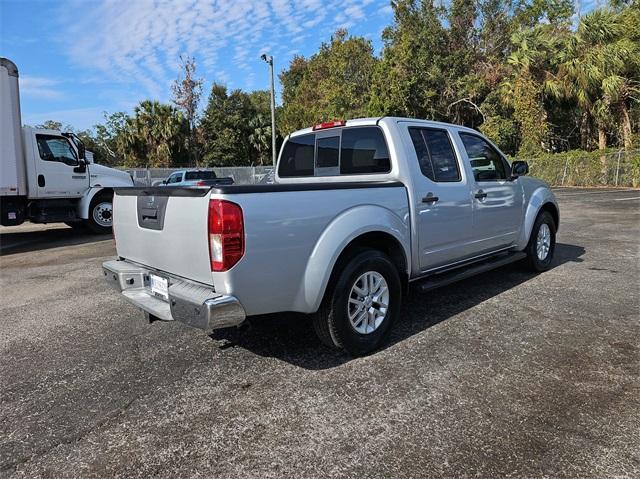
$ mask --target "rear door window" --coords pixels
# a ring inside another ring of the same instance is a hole
[[[278,173],[280,177],[289,177],[314,176],[314,160],[315,134],[308,134],[291,138],[286,142],[281,156]]]
[[[416,152],[420,168],[424,176],[435,182],[456,182],[461,180],[458,162],[447,131],[441,129],[418,127],[410,127],[409,131],[412,142]]]

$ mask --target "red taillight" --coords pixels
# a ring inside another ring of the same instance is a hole
[[[206,182],[204,181],[198,181],[196,184],[196,186],[206,186]]]
[[[234,203],[224,200],[212,199],[209,204],[208,227],[210,259],[211,263],[211,270],[217,272],[227,271],[235,265],[242,257],[244,253],[244,234],[243,215],[241,207]]]
[[[318,124],[314,125],[312,128],[313,131],[332,128],[345,126],[347,121],[343,120],[336,120],[338,121],[333,121],[325,122]]]

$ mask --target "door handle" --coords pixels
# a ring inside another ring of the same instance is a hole
[[[439,199],[439,197],[435,196],[434,197],[432,193],[428,193],[422,200],[423,203],[433,203],[438,201]]]
[[[481,200],[487,197],[487,193],[486,193],[481,190],[480,190],[474,195],[476,199],[480,199]]]

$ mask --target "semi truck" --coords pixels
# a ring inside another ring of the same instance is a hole
[[[104,234],[111,233],[113,188],[133,186],[133,180],[129,173],[93,163],[91,152],[86,151],[82,141],[76,135],[55,130],[34,128],[22,125],[19,89],[19,75],[17,66],[7,58],[0,58],[0,165],[0,224],[4,226],[15,226],[27,221],[35,223],[50,223],[63,222],[75,228],[85,228],[94,233]]]

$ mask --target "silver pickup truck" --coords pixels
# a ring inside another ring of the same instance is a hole
[[[320,339],[328,345],[343,349],[353,355],[363,355],[378,347],[401,311],[401,300],[410,283],[426,291],[520,259],[538,273],[550,268],[560,215],[555,197],[544,182],[528,177],[528,164],[516,160],[510,165],[498,148],[475,130],[450,124],[404,118],[381,117],[324,123],[289,135],[281,148],[274,184],[197,187],[115,188],[114,225],[118,259],[103,263],[104,277],[127,299],[146,312],[148,319],[175,320],[205,330],[241,325],[247,316],[289,311],[307,313]]]

